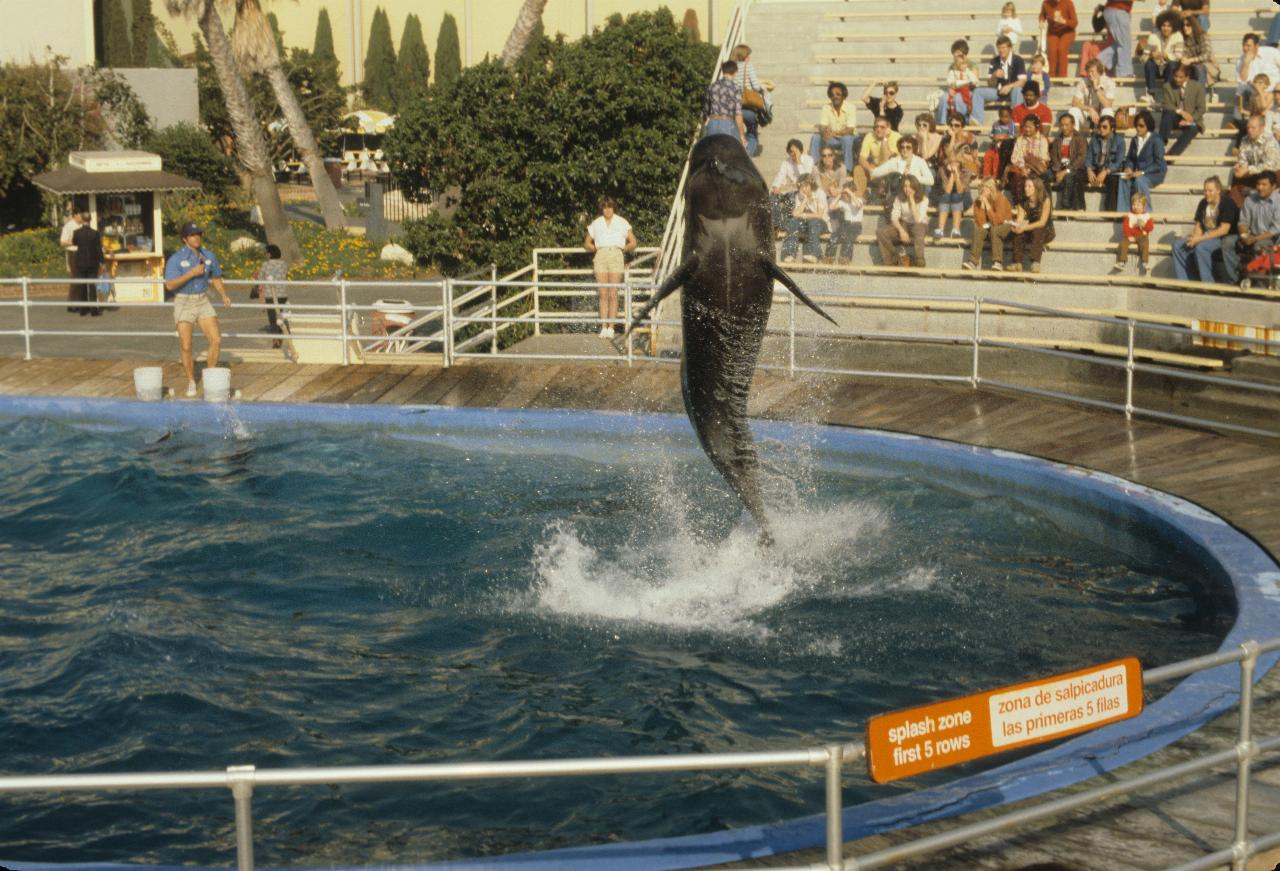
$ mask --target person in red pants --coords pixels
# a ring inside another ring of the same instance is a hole
[[[1047,42],[1046,51],[1050,75],[1054,77],[1067,77],[1069,73],[1068,53],[1075,39],[1078,22],[1073,0],[1043,0],[1039,17],[1041,24],[1047,31]]]

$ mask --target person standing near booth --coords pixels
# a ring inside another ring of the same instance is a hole
[[[198,325],[209,344],[207,367],[217,367],[221,340],[217,315],[206,294],[211,284],[218,292],[224,305],[231,305],[223,283],[221,266],[213,252],[203,246],[203,231],[198,225],[188,222],[181,230],[183,245],[165,262],[165,290],[174,292],[174,317],[181,344],[181,360],[188,382],[185,395],[190,398],[197,395],[194,366],[193,345],[194,328]]]
[[[96,285],[104,258],[103,257],[101,234],[90,224],[91,216],[86,210],[78,214],[79,225],[72,235],[70,256],[72,267],[71,277],[79,281],[71,283],[68,298],[70,302],[86,302],[97,299]],[[67,310],[82,316],[100,316],[104,311],[98,306],[72,307]]]

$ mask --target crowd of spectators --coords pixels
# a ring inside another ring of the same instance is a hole
[[[982,269],[984,248],[991,245],[991,268],[1039,271],[1043,250],[1054,238],[1054,210],[1086,211],[1086,191],[1100,193],[1102,212],[1114,213],[1120,232],[1114,272],[1128,268],[1130,248],[1137,248],[1139,273],[1149,271],[1154,217],[1152,193],[1168,176],[1168,157],[1182,154],[1205,128],[1211,87],[1224,79],[1208,40],[1208,3],[1198,0],[1159,0],[1152,15],[1153,31],[1134,50],[1131,0],[1107,0],[1092,16],[1094,36],[1081,50],[1077,81],[1049,104],[1051,79],[1070,76],[1069,54],[1082,24],[1072,0],[1041,0],[1038,53],[1028,63],[1015,49],[1029,37],[1013,3],[1005,3],[995,32],[994,53],[985,63],[975,63],[964,38],[950,44],[951,61],[929,112],[916,116],[913,133],[906,130],[897,81],[874,80],[858,100],[873,115],[870,130],[859,131],[846,84],[833,81],[806,155],[800,140],[792,140],[772,185],[776,221],[786,230],[782,258],[849,264],[867,205],[884,209],[875,236],[883,265],[923,267],[930,233],[929,207],[936,209],[933,238],[963,238],[962,221],[969,215],[972,225],[966,269]],[[1249,263],[1280,235],[1280,193],[1271,201],[1280,162],[1280,51],[1254,33],[1245,35],[1234,71],[1235,98],[1227,117],[1239,130],[1236,159],[1225,185],[1217,175],[1207,180],[1192,232],[1174,241],[1174,272],[1180,279],[1215,281],[1213,257],[1220,252],[1221,276],[1232,283],[1247,278]],[[1132,77],[1146,92],[1125,103],[1116,91],[1118,77]],[[1280,39],[1280,24],[1273,24],[1267,40]],[[988,111],[997,110],[985,137]]]

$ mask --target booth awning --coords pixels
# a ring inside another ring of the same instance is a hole
[[[66,166],[61,168],[35,176],[31,181],[38,187],[56,194],[90,194],[190,190],[200,190],[202,186],[198,181],[160,170],[127,172],[88,172],[75,166]]]

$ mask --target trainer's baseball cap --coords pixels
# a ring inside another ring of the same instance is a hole
[[[181,229],[181,238],[187,238],[194,235],[203,235],[203,230],[199,225],[193,222],[187,222]]]

